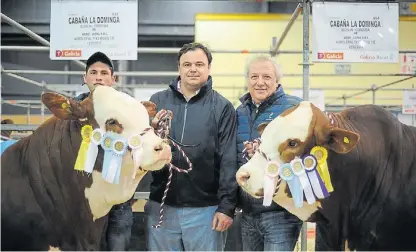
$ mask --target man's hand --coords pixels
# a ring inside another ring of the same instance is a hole
[[[248,156],[249,157],[251,158],[254,154],[257,148],[259,147],[258,142],[252,142],[246,141],[245,143],[244,141],[244,146],[247,152]]]
[[[157,129],[158,127],[158,125],[161,120],[165,120],[168,116],[172,116],[173,113],[172,112],[168,110],[163,109],[159,111],[152,120],[151,125],[154,129]]]
[[[212,229],[218,231],[222,232],[227,230],[232,224],[233,223],[233,219],[230,217],[222,213],[218,212],[216,212],[213,219],[212,225]]]

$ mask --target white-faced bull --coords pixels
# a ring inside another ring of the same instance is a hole
[[[388,111],[380,107],[372,105],[360,106],[337,113],[327,115],[308,102],[301,102],[299,105],[288,110],[268,124],[258,127],[261,133],[261,144],[251,159],[238,170],[236,177],[238,184],[253,197],[261,198],[266,195],[270,182],[265,182],[267,166],[272,160],[278,167],[279,179],[274,179],[275,185],[272,195],[274,201],[304,221],[317,222],[318,226],[323,227],[323,240],[331,250],[343,249],[346,244],[350,250],[416,250],[413,232],[416,221],[416,153],[415,149],[416,139],[416,128],[402,124]]]
[[[169,145],[154,133],[149,120],[156,112],[155,104],[148,102],[142,103],[130,96],[109,87],[97,86],[88,98],[81,102],[53,93],[42,94],[42,101],[55,116],[41,125],[29,136],[9,147],[1,156],[1,201],[1,222],[2,250],[47,250],[54,247],[63,250],[100,250],[100,242],[107,223],[107,214],[113,205],[125,202],[132,197],[138,184],[147,171],[159,170],[171,161],[171,151]],[[82,146],[88,138],[88,127],[90,134],[92,129],[100,129],[101,134],[95,139],[98,149],[89,171],[84,170],[86,161],[79,157],[82,153]],[[120,151],[107,165],[104,153],[107,147]],[[116,180],[112,180],[102,175],[106,168],[113,169],[115,166],[117,171]],[[140,147],[140,156],[134,155],[136,149]],[[104,138],[100,143],[99,136]]]

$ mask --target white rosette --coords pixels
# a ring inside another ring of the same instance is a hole
[[[92,131],[90,140],[90,144],[89,144],[86,156],[85,165],[84,171],[88,173],[92,173],[97,157],[98,153],[98,146],[102,143],[103,137],[105,132],[102,129],[98,128]]]
[[[279,175],[280,171],[280,164],[274,161],[269,161],[266,166],[265,169],[265,173],[263,185],[264,190],[263,205],[266,206],[270,206],[272,202],[273,197],[276,190]]]
[[[130,147],[131,151],[132,159],[133,157],[134,166],[132,178],[134,179],[136,176],[137,171],[139,168],[141,164],[143,152],[143,147],[142,149],[143,143],[142,136],[138,134],[133,134],[135,135],[130,136],[128,140],[128,146]]]

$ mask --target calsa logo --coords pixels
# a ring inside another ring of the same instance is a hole
[[[82,51],[80,50],[56,50],[55,54],[57,58],[58,57],[81,57],[82,55]]]
[[[340,60],[344,59],[344,53],[340,52],[335,52],[331,53],[318,53],[318,59],[333,59]]]

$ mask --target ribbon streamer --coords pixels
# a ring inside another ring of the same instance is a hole
[[[113,169],[109,169],[110,174],[109,180],[111,180],[113,184],[118,184],[121,172],[122,162],[123,157],[127,150],[128,145],[126,141],[124,139],[120,138],[113,142],[113,158],[112,163],[115,167]]]
[[[142,137],[138,134],[131,136],[128,141],[128,145],[131,149],[132,150],[131,153],[133,159],[134,165],[133,173],[132,178],[134,179],[136,176],[137,171],[139,168],[141,164],[142,157],[143,151],[142,145],[143,145]]]
[[[311,150],[310,154],[312,154],[316,159],[318,163],[318,165],[317,169],[325,185],[328,192],[330,192],[334,191],[331,181],[329,170],[327,164],[328,153],[326,149],[320,146],[316,146]]]
[[[287,182],[293,200],[296,208],[301,208],[303,205],[303,190],[300,182],[298,177],[294,175],[289,163],[286,163],[280,167],[280,177]]]
[[[264,191],[263,202],[263,206],[270,206],[272,202],[273,197],[276,190],[277,183],[280,170],[280,167],[278,163],[274,161],[269,161],[266,166],[265,168],[265,172],[263,185]]]
[[[308,155],[304,157],[302,161],[313,190],[315,194],[318,199],[322,199],[328,197],[329,195],[326,188],[319,175],[316,169],[317,169],[317,162],[316,158],[312,155]]]
[[[111,183],[112,181],[107,180],[109,169],[113,156],[112,150],[113,142],[114,141],[112,137],[113,137],[114,133],[110,132],[106,132],[103,137],[102,143],[102,147],[104,150],[104,157],[102,171],[102,178],[108,182]]]
[[[98,153],[98,145],[100,145],[102,141],[104,135],[104,131],[102,129],[98,128],[94,130],[93,129],[91,136],[91,141],[89,145],[88,150],[86,155],[85,166],[84,170],[88,173],[92,173],[97,157]]]
[[[121,172],[122,156],[126,153],[127,149],[127,141],[124,140],[124,138],[117,134],[112,132],[106,132],[103,138],[103,143],[102,145],[105,152],[104,157],[103,167],[102,174],[103,179],[110,183],[119,184],[119,177]]]
[[[78,153],[78,154],[74,167],[75,170],[82,171],[84,170],[85,163],[88,150],[89,147],[91,134],[92,130],[92,126],[90,125],[84,125],[81,129],[81,135],[82,139]]]
[[[309,205],[315,203],[315,197],[313,193],[312,188],[309,181],[302,163],[302,159],[298,157],[297,157],[291,161],[290,164],[291,167],[293,172],[299,179],[305,194],[306,199]]]

